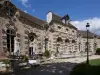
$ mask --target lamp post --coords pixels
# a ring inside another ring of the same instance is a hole
[[[48,38],[46,38],[48,29],[49,28],[49,24],[48,23],[44,23],[46,24],[43,24],[43,27],[45,34],[44,40],[45,44],[45,50],[46,52],[48,42]]]
[[[89,28],[90,26],[88,22],[86,26],[87,34],[87,59],[86,63],[89,64],[89,54],[88,51],[89,53],[88,48],[88,36]]]

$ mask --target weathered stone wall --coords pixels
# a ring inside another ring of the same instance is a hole
[[[52,24],[47,32],[48,32],[47,35],[48,33],[49,43],[49,47],[48,45],[49,50],[51,50],[53,54],[55,52],[56,54],[57,46],[57,38],[60,37],[62,38],[62,42],[58,43],[60,44],[59,48],[59,52],[63,54],[64,53],[68,54],[69,53],[71,52],[69,51],[75,52],[77,45],[78,44],[74,44],[77,43],[77,30],[70,28],[66,26],[61,25],[57,23],[53,23],[53,26]],[[66,38],[67,40],[68,38],[69,42],[65,43]],[[55,31],[53,32],[49,31],[52,29],[51,28]],[[75,40],[75,42],[76,43],[72,43],[72,40]],[[59,27],[60,27],[60,28],[59,29]]]

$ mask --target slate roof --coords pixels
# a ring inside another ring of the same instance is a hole
[[[80,36],[84,38],[87,38],[87,31],[79,30],[78,31],[78,36]],[[98,35],[93,33],[89,31],[88,34],[88,38],[93,38],[96,37],[94,36],[99,37]]]
[[[53,13],[52,14],[52,21],[60,23],[65,26],[67,26],[71,28],[78,29],[70,23],[68,23],[68,25],[63,23],[62,20],[63,17],[60,16]]]
[[[9,2],[14,6],[15,6],[16,9],[18,9],[19,12],[21,17],[22,17],[38,25],[42,25],[41,26],[47,22],[40,19],[28,14],[29,13],[26,13],[18,8],[16,8],[17,7],[13,4],[11,3],[13,2]]]
[[[38,25],[42,25],[46,23],[46,22],[40,19],[30,15],[19,9],[18,9],[21,17],[22,16],[24,18],[25,18],[30,21]]]

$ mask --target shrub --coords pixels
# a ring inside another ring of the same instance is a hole
[[[3,62],[5,64],[9,64],[10,62],[10,60],[6,59],[2,60],[0,60],[0,62]]]
[[[97,48],[96,53],[98,55],[100,55],[100,48]]]
[[[28,57],[25,55],[21,56],[23,57],[23,61],[26,61],[24,62],[28,61]]]
[[[50,52],[46,49],[44,53],[43,52],[43,56],[45,56],[47,58],[51,57],[50,56]]]

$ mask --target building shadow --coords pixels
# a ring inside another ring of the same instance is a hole
[[[21,70],[15,73],[15,75],[69,75],[75,65],[77,65],[77,63],[63,62],[61,63],[54,63],[42,65],[38,67],[35,67],[28,69]]]
[[[71,75],[100,75],[100,65],[91,65],[81,64],[79,65],[78,65],[74,68],[73,69],[70,74]]]

